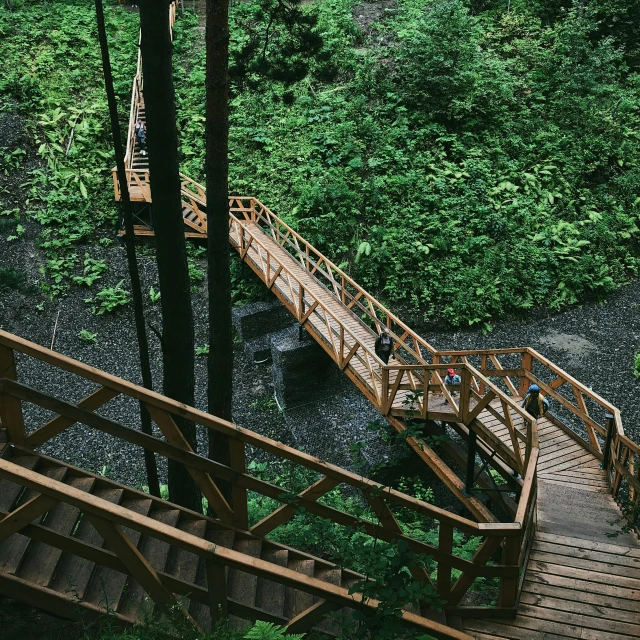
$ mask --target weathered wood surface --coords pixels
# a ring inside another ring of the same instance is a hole
[[[478,640],[541,640],[567,638],[591,640],[625,640],[640,637],[640,543],[634,533],[620,533],[620,525],[609,524],[621,517],[620,508],[612,497],[606,472],[600,468],[599,460],[548,419],[543,418],[538,421],[540,448],[538,467],[538,502],[537,527],[525,576],[517,616],[514,620],[465,620],[465,629]]]

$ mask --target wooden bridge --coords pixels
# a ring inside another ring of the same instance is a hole
[[[438,352],[255,198],[231,197],[228,238],[241,257],[364,394],[465,507],[467,516],[456,515],[4,332],[0,332],[0,592],[71,619],[90,619],[108,611],[124,625],[170,609],[206,630],[221,615],[289,624],[292,633],[317,627],[334,636],[338,630],[323,617],[332,610],[373,612],[379,603],[349,588],[364,578],[346,568],[269,540],[269,534],[294,516],[297,508],[341,526],[357,528],[383,540],[405,540],[412,550],[431,556],[426,570],[415,566],[412,575],[433,585],[444,607],[439,614],[424,603],[402,612],[403,623],[436,638],[476,640],[574,638],[608,640],[640,637],[640,546],[634,532],[608,537],[618,529],[608,523],[623,517],[618,502],[637,506],[640,495],[640,447],[625,436],[619,410],[531,348]],[[41,447],[78,423],[185,465],[216,514],[209,518],[41,454]],[[307,470],[315,479],[297,497],[250,474],[245,463],[245,446],[261,449],[267,456]],[[131,197],[145,207],[151,204],[148,170],[136,149],[132,124],[145,113],[140,59],[132,96],[127,166]],[[231,437],[231,463],[227,466],[193,453],[175,425],[176,415]],[[77,403],[27,386],[19,374],[21,366],[48,368],[51,376],[70,376],[91,393]],[[183,210],[187,235],[206,235],[206,193],[200,185],[182,176]],[[143,403],[162,435],[151,437],[106,417],[111,402]],[[369,514],[356,516],[328,506],[321,498],[341,485],[360,496]],[[551,400],[551,411],[537,422],[520,407],[520,399],[534,381]],[[282,505],[257,523],[249,520],[247,490],[271,498]],[[372,349],[380,328],[387,326],[394,340],[395,361],[384,366]],[[411,537],[398,523],[399,509],[438,536],[433,545]],[[461,536],[478,541],[478,551],[469,559],[453,545]],[[153,235],[152,211],[140,211],[136,234]],[[215,483],[220,479],[233,483],[233,508],[226,502]],[[461,375],[461,385],[445,386],[442,371],[452,367]]]

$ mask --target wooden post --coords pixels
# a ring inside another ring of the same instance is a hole
[[[467,449],[468,449],[467,456],[466,481],[464,494],[471,497],[475,478],[475,469],[476,447],[477,436],[471,425],[467,425],[469,433],[468,432]]]
[[[461,372],[461,384],[459,404],[459,410],[460,414],[459,418],[462,423],[467,424],[467,418],[470,410],[471,386],[471,373],[466,366]]]
[[[21,400],[0,392],[0,419],[2,427],[6,429],[8,441],[21,445],[25,444],[25,429],[22,411]],[[6,378],[12,380],[17,381],[17,374],[13,349],[4,345],[0,345],[0,378]]]
[[[499,607],[510,608],[515,606],[517,599],[518,584],[519,580],[517,576],[508,578],[502,577],[500,583]],[[503,556],[502,563],[505,565],[518,565],[522,539],[522,532],[518,535],[506,537],[503,549]]]
[[[385,414],[389,411],[390,407],[388,406],[389,390],[389,370],[386,366],[382,366],[382,371],[381,392],[383,412]],[[400,372],[397,373],[400,375]]]
[[[243,530],[248,530],[248,516],[247,493],[246,489],[234,483],[232,488],[233,500],[233,522],[235,526]],[[236,471],[240,473],[246,473],[245,443],[235,439],[230,439],[229,443],[230,455],[230,466]]]
[[[448,600],[451,588],[451,579],[452,571],[451,566],[440,559],[437,569],[437,591],[441,598]],[[438,548],[440,552],[448,555],[452,555],[453,545],[453,535],[454,531],[451,525],[440,521],[439,530],[439,539]]]
[[[612,439],[613,439],[613,433],[615,424],[614,420],[614,416],[610,413],[606,413],[605,416],[606,434],[606,438],[604,451],[603,456],[603,461],[601,467],[604,471],[608,470],[610,463]]]
[[[524,351],[522,355],[522,362],[521,367],[524,375],[520,376],[519,389],[519,394],[522,399],[525,395],[529,386],[529,381],[526,375],[527,371],[531,372],[532,366],[532,355],[528,351]]]
[[[224,566],[207,559],[206,563],[207,583],[207,588],[212,626],[222,618],[226,617],[228,605],[227,600],[226,573]]]

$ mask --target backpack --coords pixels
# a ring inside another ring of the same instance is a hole
[[[385,353],[391,351],[391,338],[387,334],[383,334],[381,337],[380,342],[380,351]]]

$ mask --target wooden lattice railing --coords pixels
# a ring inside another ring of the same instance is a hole
[[[485,608],[467,607],[460,603],[477,578],[496,578],[499,584],[498,606],[492,609],[494,615],[514,615],[523,573],[535,523],[537,442],[533,436],[524,473],[525,477],[515,520],[511,523],[478,523],[449,512],[247,430],[6,333],[0,332],[0,418],[12,445],[31,449],[41,446],[73,425],[79,423],[184,464],[221,521],[261,536],[266,535],[295,515],[297,508],[343,526],[365,531],[368,535],[385,540],[405,540],[413,551],[431,556],[435,567],[431,575],[420,569],[421,578],[432,583],[450,611],[463,615],[481,615]],[[18,383],[15,352],[53,366],[55,370],[68,372],[99,386],[76,405]],[[307,489],[288,500],[286,488],[274,485],[248,473],[245,464],[245,445],[260,449],[273,457],[314,472],[317,478]],[[228,466],[193,453],[176,426],[175,418],[185,419],[227,435],[231,445],[231,461]],[[97,411],[118,396],[126,396],[142,403],[149,411],[164,438],[151,437],[101,415]],[[358,517],[322,503],[320,498],[341,484],[359,493],[370,508],[370,517]],[[413,518],[438,531],[438,544],[430,544],[408,536],[395,518],[399,508],[413,512]],[[247,508],[247,490],[278,501],[282,505],[258,523],[250,523]],[[208,559],[226,566],[240,566],[249,573],[272,572],[271,568],[256,565],[253,559],[212,554]],[[455,553],[453,542],[456,531],[479,539],[479,549],[470,561]],[[52,411],[56,416],[35,429],[25,430],[26,404]],[[319,595],[318,588],[300,576],[268,573],[269,579],[287,584],[297,581],[296,588]],[[25,486],[35,487],[36,478],[25,472],[2,465],[0,476],[14,479],[21,475]],[[100,510],[88,512],[121,524],[125,515],[99,504]],[[233,510],[216,485],[216,479],[233,484]],[[63,487],[37,485],[43,494],[64,501]],[[327,593],[326,586],[321,595],[345,605],[345,593]],[[190,539],[185,547],[197,554],[203,553],[202,543]],[[152,528],[151,523],[127,519],[127,526]],[[464,375],[470,390],[460,389],[461,396],[470,396],[471,375]],[[488,564],[498,552],[502,559],[495,564]],[[72,504],[81,505],[80,496],[72,495]],[[82,503],[81,508],[90,508],[89,503]]]
[[[531,383],[537,384],[544,395],[552,401],[552,406],[546,417],[599,459],[608,471],[613,496],[640,505],[640,446],[628,438],[624,432],[620,410],[538,352],[530,348],[494,349],[438,352],[436,360],[454,365],[474,363],[482,374],[495,380],[505,393],[522,399]]]

